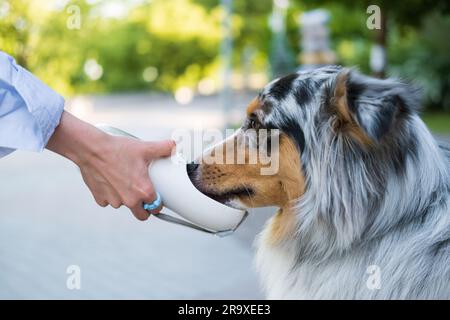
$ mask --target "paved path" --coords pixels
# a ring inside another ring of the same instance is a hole
[[[0,298],[53,298],[74,299],[83,298],[106,299],[160,299],[164,298],[197,299],[233,298],[254,299],[262,297],[253,268],[253,251],[251,244],[255,236],[272,210],[262,210],[252,215],[236,235],[221,239],[175,226],[153,219],[144,223],[136,221],[125,208],[117,210],[97,207],[83,183],[76,167],[67,161],[48,152],[41,154],[17,152],[0,161]],[[169,100],[151,99],[142,95],[127,98],[119,97],[115,99],[98,98],[92,102],[86,101],[74,108],[75,112],[93,122],[107,122],[130,131],[145,139],[168,136],[174,126],[192,127],[202,123],[207,123],[212,126],[220,126],[223,118],[219,108],[210,108],[201,101],[192,106],[178,107]],[[68,290],[66,286],[67,277],[66,270],[71,264],[81,267],[81,290]],[[148,101],[160,101],[156,107]],[[88,104],[93,103],[93,110]]]

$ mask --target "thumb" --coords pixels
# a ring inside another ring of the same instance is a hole
[[[176,144],[173,140],[164,140],[160,141],[155,141],[145,142],[146,146],[147,154],[147,156],[150,160],[163,157],[167,157],[171,155],[172,150],[175,148]]]

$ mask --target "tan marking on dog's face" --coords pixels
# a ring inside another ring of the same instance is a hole
[[[208,195],[215,194],[223,194],[232,190],[250,190],[251,194],[242,193],[237,195],[233,195],[228,198],[216,199],[224,203],[240,208],[252,208],[268,206],[277,206],[281,208],[272,221],[269,240],[270,244],[275,245],[292,235],[296,225],[295,214],[291,207],[293,200],[297,199],[304,193],[305,185],[305,180],[302,172],[299,152],[293,141],[284,134],[280,139],[279,158],[279,171],[273,175],[261,175],[260,169],[264,166],[258,163],[254,164],[208,164],[203,163],[199,165],[197,176],[193,181],[197,188]],[[217,151],[212,150],[212,154]]]
[[[199,190],[210,195],[223,195],[230,191],[241,190],[249,190],[250,196],[244,192],[236,196],[232,195],[221,202],[237,200],[247,208],[270,206],[284,207],[291,200],[297,198],[303,193],[304,187],[304,179],[301,171],[300,156],[298,151],[291,139],[283,134],[280,139],[280,147],[276,154],[272,155],[274,157],[279,157],[279,168],[277,173],[272,175],[261,175],[261,168],[265,167],[260,163],[249,164],[248,151],[246,155],[245,163],[241,164],[207,164],[203,160],[198,169],[194,183]],[[210,151],[212,156],[217,152],[223,152],[224,160],[227,152],[233,152],[236,156],[236,150],[231,151],[229,148],[235,148],[238,143],[225,143]],[[240,139],[238,134],[233,140]]]
[[[289,166],[289,161],[293,166],[289,168],[283,168],[284,174],[282,175],[290,176],[292,179],[285,179],[283,183],[288,200],[287,202],[283,204],[271,222],[270,226],[270,235],[268,239],[269,245],[275,246],[291,236],[295,230],[296,222],[296,214],[292,207],[296,203],[291,200],[298,199],[305,191],[305,181],[300,162],[300,156],[292,140],[289,139],[289,143],[284,143],[280,149],[282,153],[281,156],[289,154],[296,154],[297,158],[295,159],[291,157],[288,161],[284,162],[284,166]]]
[[[250,103],[247,108],[247,115],[249,115],[257,110],[261,108],[261,104],[258,98],[254,98]]]

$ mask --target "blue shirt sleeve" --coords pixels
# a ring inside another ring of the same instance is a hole
[[[65,105],[64,98],[55,92],[29,72],[17,64],[12,57],[0,51],[0,157],[4,156],[9,153],[17,149],[32,151],[42,151],[45,147],[58,124]]]

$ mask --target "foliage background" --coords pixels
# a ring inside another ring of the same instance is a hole
[[[221,61],[219,48],[223,35],[221,23],[224,11],[217,0],[5,0],[0,0],[0,49],[7,52],[57,90],[66,95],[94,93],[134,91],[155,91],[172,93],[183,86],[198,92],[200,84],[209,84],[209,95],[221,89]],[[421,85],[424,89],[426,106],[433,109],[450,110],[450,61],[449,50],[450,18],[444,1],[415,0],[407,4],[403,1],[371,1],[389,10],[388,59],[388,75],[407,78]],[[287,44],[297,58],[301,51],[299,25],[299,15],[306,10],[321,7],[328,9],[332,15],[330,23],[332,46],[337,55],[339,64],[356,66],[368,74],[370,48],[373,41],[373,31],[366,29],[366,15],[367,1],[292,1],[287,11]],[[233,33],[233,82],[238,83],[250,78],[255,80],[251,88],[256,89],[270,79],[271,33],[268,20],[273,8],[272,0],[235,1],[233,5],[232,27]],[[81,27],[78,31],[67,28],[67,21],[71,13],[67,10],[73,4],[81,9]],[[88,77],[84,69],[88,60],[92,60],[102,67],[101,78],[94,80]]]

